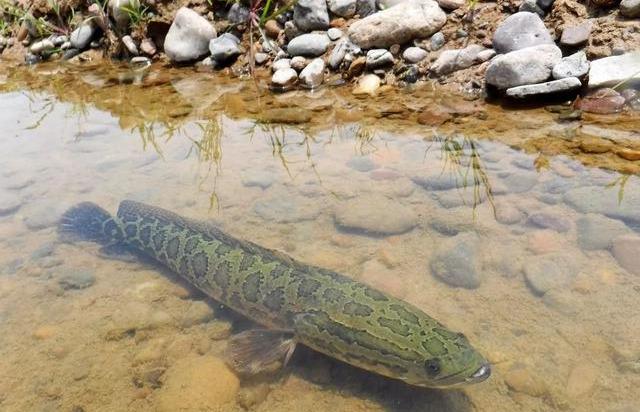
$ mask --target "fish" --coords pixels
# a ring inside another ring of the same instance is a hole
[[[93,202],[84,202],[70,208],[61,218],[58,226],[60,233],[82,240],[130,248],[164,265],[214,300],[255,322],[258,326],[231,336],[228,343],[227,357],[230,366],[240,374],[258,374],[275,365],[286,365],[297,345],[302,345],[356,367],[415,386],[434,388],[447,388],[482,382],[491,376],[491,365],[470,343],[464,334],[452,331],[417,307],[358,281],[333,271],[300,262],[287,255],[229,235],[211,224],[187,218],[161,208],[130,200],[122,200],[115,216]]]

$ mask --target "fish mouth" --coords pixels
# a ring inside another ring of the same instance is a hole
[[[491,374],[491,367],[489,363],[485,363],[470,377],[466,380],[466,383],[476,383],[481,382],[489,378]]]

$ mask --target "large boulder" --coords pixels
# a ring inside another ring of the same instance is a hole
[[[498,56],[491,61],[486,72],[486,83],[501,89],[505,89],[517,86],[540,83],[546,81],[551,75],[552,68],[562,60],[562,52],[557,46],[545,44],[526,48]]]
[[[621,82],[631,80],[640,81],[640,52],[636,51],[617,56],[612,56],[592,61],[591,66],[588,85],[590,88],[605,87],[611,87]]]
[[[518,12],[506,18],[498,27],[494,34],[493,41],[493,46],[497,53],[502,54],[538,45],[549,44],[555,44],[543,22],[537,14],[526,12]]]
[[[304,32],[315,30],[323,30],[329,28],[329,18],[326,0],[298,0],[294,7],[293,20],[298,29]]]
[[[379,48],[388,48],[394,44],[404,44],[416,38],[426,38],[439,30],[446,23],[446,15],[434,0],[416,0],[414,1],[406,1],[384,10],[380,11],[353,23],[350,27],[348,34],[353,43],[364,49]]]
[[[165,54],[174,62],[185,62],[195,60],[205,55],[209,52],[209,44],[210,40],[216,37],[216,30],[207,20],[196,12],[186,7],[182,7],[178,11],[165,39],[164,46]]]

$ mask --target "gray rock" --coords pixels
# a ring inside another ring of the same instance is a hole
[[[335,41],[339,39],[343,36],[343,32],[340,29],[333,27],[327,31],[327,36],[331,39],[329,40]]]
[[[587,75],[590,66],[584,51],[580,51],[562,59],[560,62],[553,67],[552,72],[553,79],[562,79],[572,77],[581,78]]]
[[[479,241],[476,235],[472,233],[463,233],[456,236],[441,243],[435,253],[430,262],[431,273],[438,279],[451,286],[472,289],[478,288],[481,282],[479,274],[480,272],[480,267],[477,256],[479,247],[478,245]]]
[[[470,67],[475,64],[482,63],[478,57],[478,54],[486,50],[483,46],[473,44],[475,45],[470,45],[463,49],[450,50],[446,50],[441,53],[435,62],[431,65],[431,71],[437,75],[442,75]]]
[[[428,55],[427,51],[419,47],[408,47],[403,53],[403,59],[409,63],[417,63],[425,59]]]
[[[329,18],[326,0],[298,0],[295,4],[294,8],[293,19],[297,27],[304,32],[315,30],[323,30],[329,28]]]
[[[366,59],[366,65],[367,69],[372,70],[383,67],[392,65],[396,62],[393,56],[387,49],[372,49],[367,52]]]
[[[212,59],[217,62],[220,63],[228,62],[242,53],[239,46],[240,40],[230,33],[225,33],[218,37],[210,40],[209,45],[209,49]]]
[[[622,0],[619,6],[620,9],[620,13],[624,16],[632,18],[639,17],[640,15],[640,0]]]
[[[430,47],[431,51],[436,51],[443,47],[445,43],[445,38],[443,33],[441,32],[436,32],[430,39]]]
[[[553,289],[558,289],[566,287],[576,275],[577,271],[570,262],[564,255],[546,255],[544,256],[536,256],[528,258],[525,262],[523,270],[526,282],[535,295],[540,296]]]
[[[291,68],[291,59],[288,59],[284,58],[286,59],[281,59],[274,61],[271,67],[272,71],[275,72],[282,69],[287,69]]]
[[[357,0],[327,0],[328,7],[331,12],[338,16],[349,18],[354,16],[356,12]]]
[[[262,189],[266,189],[270,187],[276,181],[276,177],[273,173],[262,171],[257,172],[249,173],[243,175],[242,180],[242,184],[246,187],[258,187]]]
[[[296,56],[291,59],[291,60],[290,64],[293,69],[299,72],[303,70],[307,65],[307,59],[301,56]]]
[[[579,79],[575,77],[569,77],[558,80],[555,80],[543,83],[519,86],[509,88],[506,92],[507,96],[515,98],[525,98],[533,96],[544,95],[567,92],[579,89],[582,85]]]
[[[461,177],[454,173],[444,173],[440,174],[425,176],[416,176],[411,179],[416,184],[422,187],[428,191],[437,190],[435,191],[452,189],[464,186],[464,182]]]
[[[277,70],[276,70],[272,77],[271,82],[274,86],[285,88],[291,87],[291,86],[295,85],[298,79],[298,74],[294,69],[290,68],[282,68]]]
[[[257,52],[254,56],[255,62],[260,65],[264,63],[268,60],[269,56],[267,53]]]
[[[417,38],[427,38],[441,28],[446,23],[446,15],[434,0],[416,0],[403,2],[395,6],[368,16],[353,23],[350,27],[348,33],[351,40],[357,45],[365,49],[378,48],[387,48],[395,44],[403,44]]]
[[[303,34],[292,39],[287,46],[287,52],[292,56],[303,56],[316,57],[325,53],[330,43],[330,39],[326,34],[316,33],[309,33],[307,34]]]
[[[361,18],[366,17],[375,13],[376,11],[376,0],[357,0],[357,8],[356,12]]]
[[[250,10],[240,2],[234,2],[230,8],[227,14],[227,19],[230,23],[234,24],[238,24],[247,23],[250,15]]]
[[[0,217],[8,216],[13,214],[20,209],[23,204],[20,198],[16,196],[4,191],[0,191]]]
[[[518,10],[520,11],[518,12],[527,12],[534,13],[540,16],[540,17],[544,17],[545,11],[538,5],[536,0],[524,0],[520,5]]]
[[[325,65],[324,61],[320,58],[316,58],[311,61],[302,71],[299,76],[299,79],[302,85],[308,88],[315,88],[321,85],[324,79],[324,73]]]
[[[314,219],[321,213],[315,204],[309,204],[296,202],[281,195],[276,197],[275,195],[268,198],[263,198],[259,200],[254,204],[253,211],[264,220],[271,223],[295,223]]]
[[[518,12],[506,18],[498,27],[493,38],[493,46],[497,53],[502,54],[534,46],[549,44],[554,44],[553,40],[540,17],[536,14],[528,12]]]
[[[78,290],[87,288],[91,286],[95,283],[95,277],[92,272],[85,270],[80,270],[74,271],[65,275],[59,279],[58,284],[65,290],[74,289]]]
[[[542,8],[544,10],[548,10],[551,6],[553,4],[554,0],[537,0],[537,2],[538,6]]]
[[[49,51],[55,48],[56,47],[52,41],[48,39],[43,39],[43,40],[36,42],[31,45],[29,49],[31,53],[37,54],[41,54]]]
[[[296,37],[304,33],[304,32],[297,27],[293,21],[289,20],[284,23],[284,29],[285,35],[287,39],[291,39]]]
[[[336,45],[333,49],[329,58],[329,66],[333,69],[337,69],[348,54],[355,55],[361,53],[361,49],[350,41],[348,38],[343,38],[338,41]]]
[[[506,89],[517,86],[528,85],[539,83],[546,81],[551,75],[552,68],[561,61],[562,55],[561,51],[557,46],[549,44],[545,44],[518,50],[502,55],[496,57],[490,62],[486,72],[486,81],[487,83],[500,89]]]
[[[90,20],[81,24],[71,33],[70,38],[71,47],[77,49],[82,50],[88,47],[94,35],[95,31],[94,23]]]
[[[522,193],[530,191],[537,182],[538,177],[535,172],[528,173],[522,172],[524,173],[509,173],[509,175],[503,178],[502,182],[506,187],[508,193]]]
[[[378,0],[378,7],[382,10],[395,6],[407,0]]]
[[[589,88],[611,87],[623,81],[636,80],[640,80],[640,51],[636,51],[617,56],[612,56],[592,61],[589,76],[589,80],[588,84]]]
[[[530,215],[527,220],[528,225],[540,228],[554,230],[563,233],[568,231],[571,227],[571,222],[567,218],[553,214],[545,212],[538,212]]]
[[[178,11],[165,39],[164,46],[165,52],[171,61],[176,62],[183,62],[195,60],[209,52],[209,42],[216,37],[216,30],[207,20],[196,12],[183,6]]]
[[[342,230],[376,236],[385,236],[404,233],[414,228],[417,224],[417,216],[414,211],[410,208],[379,194],[365,194],[346,201],[340,202],[336,205],[334,212],[334,219],[336,226]]]
[[[640,276],[640,236],[633,234],[635,235],[628,234],[630,235],[623,235],[615,238],[612,243],[612,253],[619,265],[632,274]]]
[[[640,205],[640,185],[630,180],[627,183],[624,192],[624,196],[619,203],[618,199],[619,187],[613,188],[604,188],[596,186],[579,187],[569,190],[564,196],[564,202],[580,212],[585,213],[598,213],[613,218],[621,220],[625,222],[632,227],[640,227],[640,208],[636,205]]]
[[[592,26],[590,21],[584,21],[577,25],[565,27],[563,30],[560,41],[560,44],[564,46],[573,47],[581,46],[587,42],[591,33]]]
[[[612,245],[612,240],[617,237],[628,233],[629,229],[622,222],[605,217],[599,214],[588,214],[582,217],[576,222],[577,230],[577,241],[582,250],[591,250],[610,249]]]
[[[497,222],[506,225],[510,225],[515,224],[521,221],[524,217],[523,213],[519,209],[512,205],[508,203],[505,203],[496,205],[495,217]]]

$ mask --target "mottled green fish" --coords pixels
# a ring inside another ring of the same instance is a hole
[[[287,361],[298,343],[355,366],[417,386],[444,387],[481,382],[490,376],[491,366],[470,344],[463,334],[453,332],[414,306],[332,271],[300,263],[285,255],[232,237],[209,225],[193,221],[161,209],[132,201],[122,201],[115,217],[93,203],[82,203],[67,211],[60,222],[62,232],[74,233],[84,239],[109,244],[122,244],[140,251],[167,266],[209,296],[261,325],[265,328],[236,334],[229,343],[230,362],[239,372],[256,373],[279,361]]]

